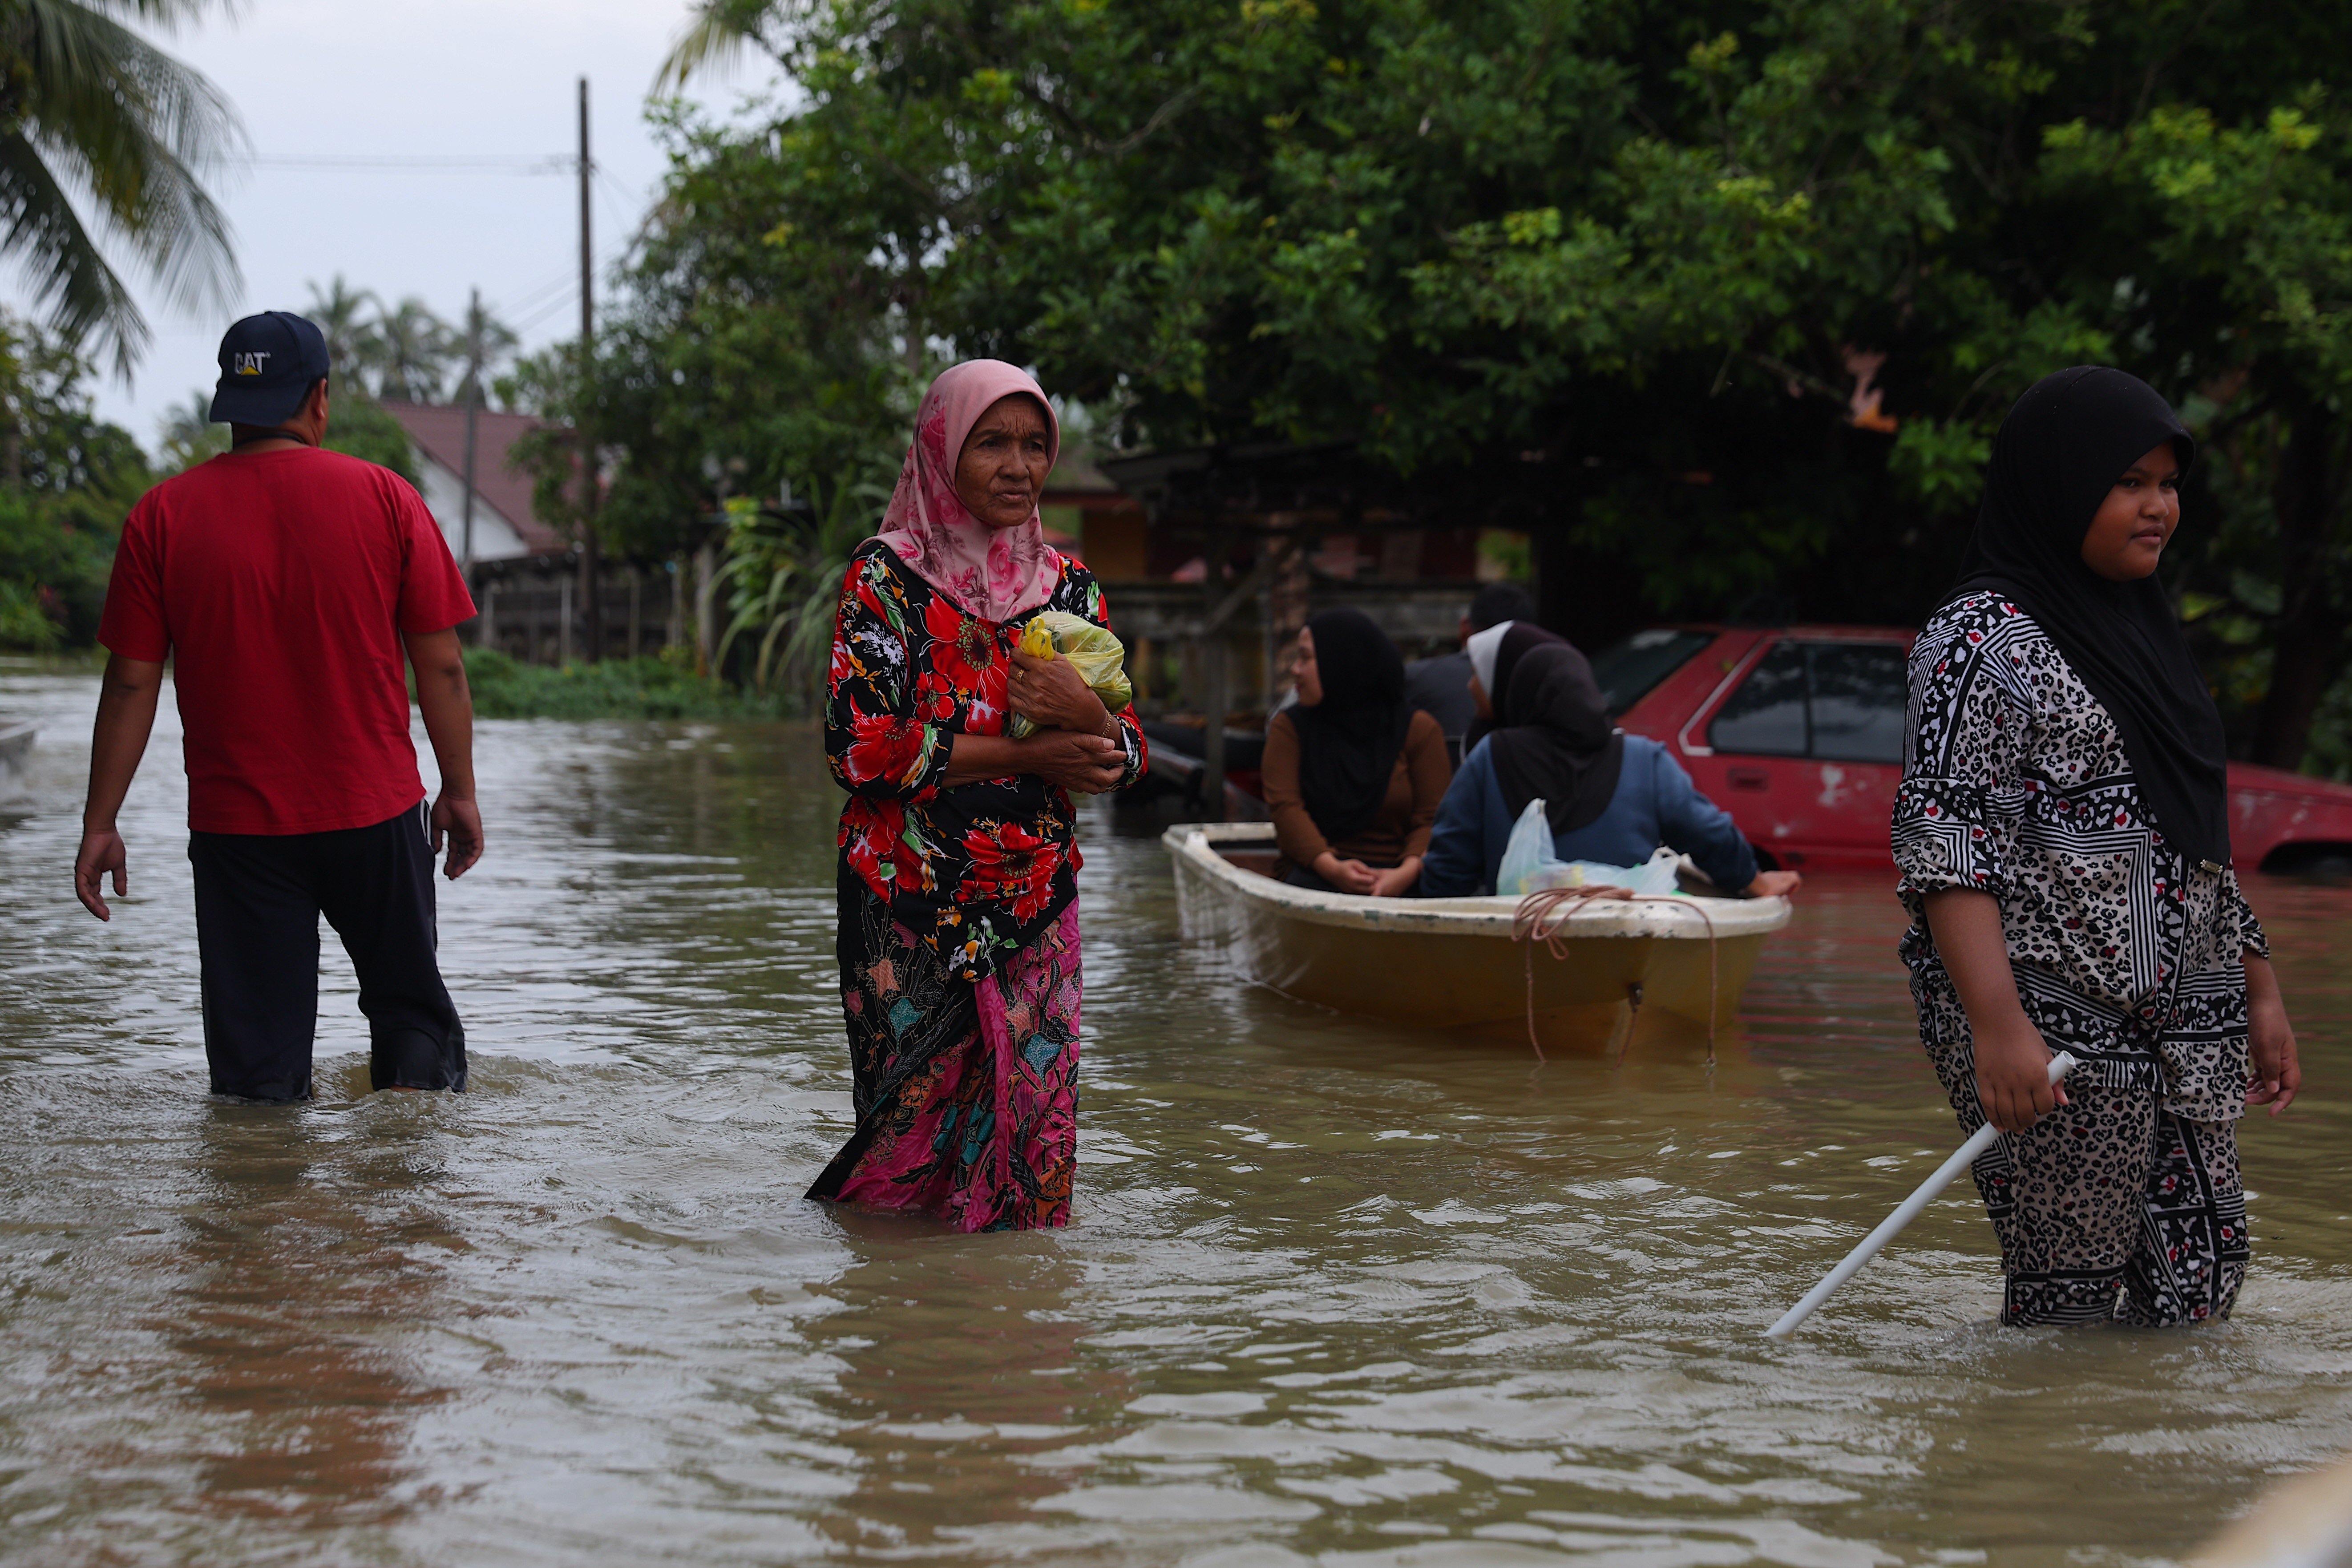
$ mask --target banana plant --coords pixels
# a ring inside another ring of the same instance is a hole
[[[803,501],[777,506],[751,498],[730,498],[725,504],[729,528],[719,581],[729,595],[731,618],[717,651],[718,667],[724,668],[728,653],[739,637],[755,640],[751,673],[753,688],[764,693],[780,683],[812,699],[824,674],[839,588],[856,544],[875,531],[889,493],[887,487],[845,474],[811,483]]]

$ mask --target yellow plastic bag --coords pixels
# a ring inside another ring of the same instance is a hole
[[[1124,648],[1111,632],[1077,616],[1063,612],[1046,611],[1036,615],[1024,628],[1016,644],[1020,650],[1043,658],[1062,658],[1069,660],[1090,689],[1099,696],[1109,711],[1116,714],[1132,704],[1132,685],[1123,671]],[[1017,740],[1034,732],[1039,726],[1015,713],[1007,730]]]

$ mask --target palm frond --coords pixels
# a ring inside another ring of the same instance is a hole
[[[31,302],[46,313],[53,329],[67,341],[80,342],[95,337],[113,350],[117,371],[125,374],[152,340],[144,317],[125,284],[107,260],[38,151],[21,134],[0,132],[0,256],[20,258],[30,286]]]
[[[167,31],[184,25],[193,25],[216,11],[233,16],[244,7],[231,0],[99,0],[105,8],[134,15],[142,21]]]
[[[650,90],[654,96],[683,90],[689,78],[698,73],[729,69],[737,65],[750,46],[764,41],[766,26],[775,7],[771,0],[700,0],[658,69]]]
[[[13,132],[47,173],[43,183],[18,176],[18,187],[79,188],[103,237],[138,255],[169,303],[195,310],[226,305],[240,289],[228,223],[199,176],[225,166],[246,148],[234,108],[209,80],[91,5],[71,0],[12,0],[0,20],[0,54],[5,54]],[[37,292],[58,331],[111,348],[118,371],[125,374],[147,342],[144,323],[78,217],[73,226],[82,243],[41,248],[63,230],[51,220],[23,221],[34,209],[0,206],[15,221],[2,252],[23,258],[37,276]],[[100,0],[156,21],[186,19],[201,9],[187,0]]]

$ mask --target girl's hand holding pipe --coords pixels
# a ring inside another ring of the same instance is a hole
[[[1007,683],[1012,710],[1041,726],[1109,739],[1115,736],[1117,725],[1102,700],[1066,659],[1040,658],[1016,649],[1012,653],[1013,668]]]
[[[2003,1020],[1990,1027],[1974,1027],[1973,1047],[1979,1098],[1989,1120],[2004,1133],[2022,1132],[2056,1107],[2069,1103],[2063,1082],[2052,1083],[2048,1076],[2053,1053],[2021,1010],[2013,1019]]]
[[[1936,946],[1959,995],[1970,1027],[1979,1103],[1990,1121],[2002,1132],[2022,1132],[2054,1107],[2069,1103],[2063,1084],[2052,1085],[2048,1076],[2053,1053],[2024,1013],[2006,947],[2000,903],[1990,894],[1967,889],[1948,889],[1928,893],[1923,901]]]

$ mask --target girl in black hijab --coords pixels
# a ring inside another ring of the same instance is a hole
[[[1913,923],[1902,945],[1929,1056],[1965,1129],[1992,1121],[2006,1135],[1975,1170],[2002,1247],[2006,1322],[2184,1322],[2229,1314],[2249,1257],[2233,1129],[2249,1103],[2287,1104],[2300,1083],[2294,1042],[2268,962],[2265,940],[2231,868],[2223,730],[2155,571],[2180,517],[2177,486],[2195,445],[2162,397],[2134,376],[2105,367],[2077,367],[2043,379],[2019,400],[1998,434],[1978,525],[1951,597],[1924,627],[1911,658],[1913,731],[1893,816],[1895,856]],[[2084,1064],[2054,1089],[2045,1069],[2053,1048],[2070,1049]]]
[[[1319,612],[1303,628],[1293,657],[1298,702],[1270,721],[1260,774],[1283,858],[1277,871],[1297,885],[1350,893],[1392,896],[1408,890],[1418,876],[1429,830],[1450,774],[1442,729],[1432,716],[1406,706],[1402,659],[1393,642],[1360,611],[1341,608]]]
[[[1663,744],[1616,731],[1585,657],[1562,640],[1552,639],[1524,650],[1507,686],[1507,726],[1492,732],[1469,753],[1439,809],[1419,887],[1425,897],[1492,893],[1511,830],[1531,800],[1542,799],[1558,858],[1625,867],[1642,864],[1663,844],[1686,854],[1722,889],[1763,896],[1790,892],[1800,882],[1794,872],[1759,872],[1753,851],[1730,818],[1706,798]]]
[[[1523,658],[1505,717],[1509,725],[1491,736],[1490,757],[1507,814],[1514,821],[1532,799],[1544,798],[1548,820],[1555,834],[1570,833],[1600,818],[1615,793],[1623,764],[1624,737],[1616,731],[1584,655],[1563,642],[1533,649]]]

